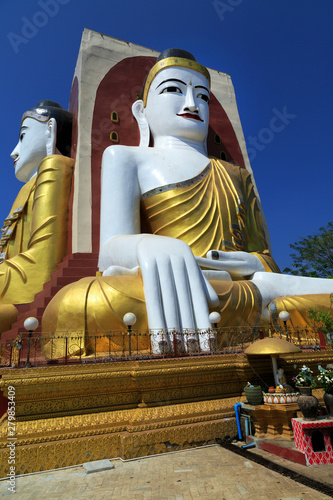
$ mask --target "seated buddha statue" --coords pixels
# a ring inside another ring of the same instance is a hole
[[[42,290],[44,283],[48,281],[53,271],[67,253],[67,215],[73,165],[73,160],[69,158],[71,139],[72,115],[58,104],[52,101],[43,100],[23,114],[18,142],[11,155],[14,160],[15,176],[24,183],[15,200],[1,230],[0,249],[0,333],[9,329],[18,314],[14,304],[31,303],[36,293]]]
[[[209,121],[210,78],[208,70],[197,62],[190,53],[177,49],[169,49],[160,55],[145,81],[142,100],[137,100],[131,108],[140,128],[141,141],[138,147],[117,145],[108,147],[103,154],[101,181],[101,215],[99,267],[104,276],[83,279],[62,289],[48,306],[43,316],[43,330],[58,333],[78,330],[103,333],[124,328],[123,315],[131,310],[137,317],[136,329],[150,329],[153,350],[159,353],[169,341],[167,333],[174,330],[191,332],[206,331],[198,339],[203,350],[207,349],[208,331],[211,327],[209,315],[210,310],[219,310],[222,318],[219,326],[256,326],[261,321],[270,321],[269,305],[275,298],[313,291],[311,279],[282,275],[269,252],[259,209],[250,175],[244,168],[207,156],[206,143]],[[318,280],[317,286],[326,294],[325,280]]]

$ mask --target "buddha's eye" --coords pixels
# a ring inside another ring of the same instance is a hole
[[[21,133],[19,137],[19,139],[21,142],[25,134],[23,133]]]
[[[163,93],[182,93],[181,89],[175,86],[169,86],[165,88],[161,91],[161,95]]]
[[[197,95],[197,97],[202,99],[206,102],[209,103],[209,96],[208,96],[205,94],[201,93]]]

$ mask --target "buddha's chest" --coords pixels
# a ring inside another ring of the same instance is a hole
[[[200,154],[187,154],[181,151],[173,152],[156,151],[146,156],[140,164],[138,171],[138,175],[141,193],[145,193],[156,188],[185,181],[196,176],[206,167],[209,162],[208,158]]]

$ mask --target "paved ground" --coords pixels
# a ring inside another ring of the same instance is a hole
[[[307,467],[290,461],[280,457],[256,448],[252,448],[248,450],[250,454],[259,455],[270,460],[277,464],[292,470],[297,473],[308,477],[314,480],[330,486],[333,488],[333,464],[328,465],[310,466]],[[274,444],[279,444],[279,439],[276,439],[271,441],[276,443]],[[285,446],[285,440],[281,440],[280,443]]]
[[[101,500],[105,499],[144,500],[190,500],[194,499],[225,500],[315,500],[332,498],[281,475],[238,455],[216,445],[209,447],[125,462],[118,460],[111,461],[116,467],[112,470],[87,474],[79,467],[16,478],[16,493],[12,500],[33,500],[37,499],[58,500]],[[0,481],[0,497],[9,499],[12,494],[8,489],[8,480]],[[333,465],[325,468],[325,476],[333,474]],[[302,473],[310,467],[301,467]],[[270,453],[264,455],[271,457]]]

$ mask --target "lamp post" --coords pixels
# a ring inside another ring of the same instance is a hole
[[[290,314],[286,311],[281,311],[279,314],[279,318],[284,324],[285,331],[286,335],[286,339],[288,342],[288,338],[287,321],[291,320],[290,319]]]
[[[215,330],[215,334],[216,336],[216,331],[218,327],[218,324],[221,320],[221,315],[217,312],[213,312],[209,314],[209,319],[212,324],[213,324]],[[210,338],[209,339],[210,349],[211,351],[213,347],[214,349],[215,336]]]
[[[27,357],[25,365],[27,367],[31,367],[30,358],[31,339],[33,331],[39,326],[39,323],[36,317],[28,317],[24,322],[24,328],[28,331],[29,335],[28,340],[28,346]]]
[[[210,312],[209,319],[212,324],[213,324],[215,329],[217,329],[218,325],[221,319],[221,315],[217,312],[212,312],[211,314]]]
[[[123,317],[123,321],[126,326],[127,326],[129,339],[129,356],[131,356],[131,332],[132,326],[136,323],[136,319],[137,319],[134,313],[128,312]]]

